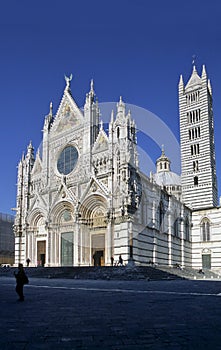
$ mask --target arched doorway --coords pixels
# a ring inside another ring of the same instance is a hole
[[[202,269],[209,269],[210,271],[211,267],[211,250],[206,248],[204,250],[203,248],[202,255]]]
[[[107,206],[106,199],[100,195],[94,194],[88,197],[82,204],[79,209],[81,219],[80,221],[81,225],[80,229],[81,233],[81,252],[82,262],[90,265],[97,266],[102,266],[106,264],[107,260]]]
[[[74,208],[72,204],[67,201],[62,201],[55,206],[51,212],[50,219],[50,245],[49,249],[50,253],[50,262],[52,266],[73,266],[75,261],[76,233],[75,223]]]

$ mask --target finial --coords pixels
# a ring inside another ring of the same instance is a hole
[[[52,115],[53,113],[53,104],[54,103],[50,102],[50,113],[48,114]]]
[[[70,87],[70,83],[73,77],[71,73],[70,77],[68,77],[65,75],[66,84],[66,88],[69,88]]]
[[[208,79],[208,89],[210,93],[211,95],[212,93],[212,88],[210,79]]]
[[[195,67],[195,65],[196,55],[194,55],[196,54],[192,55],[192,66]]]
[[[91,79],[90,88],[91,90],[89,91],[94,92],[94,83],[93,79]]]
[[[165,154],[164,145],[163,143],[161,148],[162,154],[163,157]]]
[[[205,75],[206,77],[207,74],[206,72],[206,68],[204,64],[203,63],[202,70],[202,75],[201,76]]]
[[[181,86],[183,83],[183,77],[181,73],[179,83]]]

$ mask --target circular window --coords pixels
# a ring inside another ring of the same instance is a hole
[[[57,168],[60,173],[66,175],[70,173],[75,167],[78,159],[78,153],[77,149],[73,146],[69,146],[65,148],[64,148],[59,157],[57,163]]]

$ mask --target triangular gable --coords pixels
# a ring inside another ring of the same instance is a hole
[[[68,189],[64,182],[63,181],[59,188],[53,200],[52,207],[51,205],[52,209],[57,203],[58,202],[62,200],[68,201],[69,200],[76,203],[77,202],[77,198],[71,189]]]
[[[39,153],[37,153],[35,162],[34,163],[32,171],[32,175],[39,174],[41,173],[42,169],[42,163],[40,158]]]
[[[65,89],[61,102],[54,120],[51,130],[52,133],[56,134],[61,133],[68,129],[72,129],[76,127],[80,124],[83,123],[83,116],[82,112],[78,107],[74,100],[67,89]]]
[[[39,194],[35,194],[35,197],[32,199],[30,209],[29,207],[30,211],[30,212],[35,208],[40,208],[45,210],[47,208],[47,204],[43,197],[43,196],[38,193]]]
[[[81,204],[87,196],[92,193],[99,193],[104,195],[105,197],[108,196],[108,188],[102,183],[94,177],[92,177],[89,183],[85,189],[80,199]]]
[[[93,154],[104,151],[108,150],[108,139],[107,135],[103,129],[100,129],[100,130],[94,145],[92,151]]]

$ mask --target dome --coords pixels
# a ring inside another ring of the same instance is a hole
[[[153,174],[153,178],[156,183],[161,186],[181,186],[181,177],[177,174],[173,172],[169,171],[162,171],[155,174]]]

